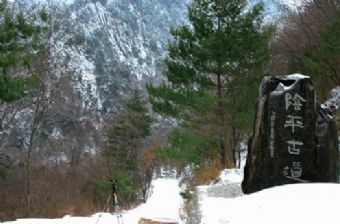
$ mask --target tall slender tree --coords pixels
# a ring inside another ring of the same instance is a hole
[[[138,177],[137,178],[139,168],[138,165],[138,159],[142,152],[141,141],[151,134],[151,128],[152,120],[148,113],[148,108],[146,107],[146,103],[141,94],[136,90],[129,99],[123,109],[114,121],[113,125],[108,132],[108,145],[104,152],[104,156],[107,162],[109,172],[108,175],[110,178],[114,178],[118,180],[120,194],[125,197],[126,202],[135,200],[135,194],[139,183],[137,183]]]
[[[181,26],[171,30],[173,40],[168,46],[168,56],[165,62],[167,66],[166,74],[168,81],[159,86],[147,85],[149,97],[155,111],[163,115],[177,118],[183,126],[206,136],[208,134],[217,140],[222,166],[226,166],[226,162],[231,166],[235,165],[235,156],[233,150],[227,150],[226,146],[229,124],[234,121],[226,105],[232,106],[232,102],[236,102],[238,95],[227,94],[231,83],[235,83],[237,79],[256,74],[262,71],[268,58],[268,46],[271,30],[262,27],[263,4],[258,4],[248,9],[246,0],[194,0],[188,8],[188,17],[190,24]]]

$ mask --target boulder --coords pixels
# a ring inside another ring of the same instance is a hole
[[[309,77],[298,74],[278,77],[265,77],[260,85],[253,130],[253,134],[248,143],[248,154],[244,174],[244,179],[242,183],[242,189],[244,193],[250,193],[274,186],[293,183],[324,182],[338,182],[338,166],[339,162],[338,145],[338,138],[336,125],[329,113],[317,103],[315,90]]]
[[[173,220],[161,219],[153,219],[145,218],[141,218],[138,223],[139,224],[178,224],[178,222]]]

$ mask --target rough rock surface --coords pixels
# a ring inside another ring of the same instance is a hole
[[[177,221],[167,220],[155,220],[143,218],[141,218],[138,223],[139,224],[178,224],[178,222]]]
[[[332,118],[316,101],[316,94],[312,83],[309,77],[297,74],[279,77],[265,77],[261,84],[259,90],[253,134],[249,141],[248,148],[248,154],[242,186],[243,193],[250,193],[274,186],[292,183],[319,182],[338,182],[338,170],[339,158],[338,151],[337,130],[336,125]]]

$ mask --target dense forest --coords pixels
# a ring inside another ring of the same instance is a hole
[[[0,217],[5,220],[23,217],[56,217],[68,214],[88,215],[103,208],[110,190],[112,179],[117,180],[118,193],[125,208],[131,208],[146,200],[149,194],[150,184],[154,177],[167,170],[176,170],[178,175],[188,165],[194,174],[188,181],[188,188],[213,180],[223,168],[239,167],[242,153],[246,150],[246,142],[252,128],[258,87],[262,77],[299,73],[310,76],[315,86],[321,103],[327,100],[332,89],[340,85],[340,0],[303,0],[294,5],[284,5],[278,1],[271,19],[266,18],[265,3],[250,4],[245,0],[193,0],[187,7],[186,22],[171,29],[164,60],[159,67],[165,77],[154,82],[147,82],[140,88],[128,88],[117,110],[97,111],[92,108],[90,113],[84,115],[82,105],[78,105],[72,97],[61,99],[71,82],[67,77],[62,78],[54,62],[58,56],[55,51],[58,23],[54,7],[51,2],[43,6],[34,4],[26,5],[16,1],[0,0],[0,194]],[[53,132],[54,122],[60,118],[60,114],[74,117],[61,123],[65,131],[64,135]],[[99,150],[93,152],[84,143],[91,138]],[[86,42],[81,35],[73,35],[72,44]],[[335,108],[331,108],[339,126],[339,114]],[[95,6],[108,4],[107,1],[94,1]],[[101,120],[102,127],[96,129],[96,120]],[[115,73],[121,68],[117,65],[111,65]],[[77,117],[92,117],[85,122]],[[191,197],[184,192],[182,197]],[[155,52],[159,50],[154,43]],[[72,55],[66,55],[71,61]]]

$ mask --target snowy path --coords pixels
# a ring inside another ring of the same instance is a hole
[[[116,215],[112,215],[108,213],[98,213],[90,217],[75,217],[67,216],[63,218],[59,219],[19,219],[15,221],[11,222],[5,222],[5,224],[137,224],[141,217],[147,218],[160,219],[179,221],[180,217],[179,216],[183,201],[180,195],[180,190],[177,179],[156,179],[153,183],[153,193],[147,202],[147,203],[141,205],[134,209],[123,213],[122,218],[119,223]]]

